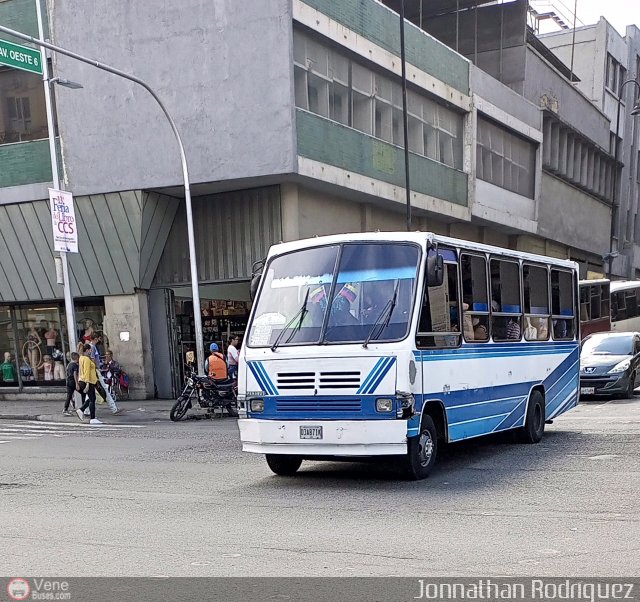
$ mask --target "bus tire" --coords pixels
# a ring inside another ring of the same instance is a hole
[[[266,460],[269,467],[275,474],[282,476],[293,476],[301,466],[302,460],[300,457],[291,455],[273,454],[266,454]]]
[[[528,405],[525,423],[523,427],[517,431],[517,438],[520,443],[532,444],[537,443],[542,439],[544,433],[545,423],[545,403],[544,398],[540,391],[535,390],[531,393]]]
[[[432,470],[437,458],[438,442],[438,433],[434,421],[430,415],[423,415],[419,435],[408,439],[404,470],[407,479],[412,480],[419,480],[428,477]]]

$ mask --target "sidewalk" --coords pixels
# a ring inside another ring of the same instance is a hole
[[[117,415],[111,414],[107,404],[96,404],[96,417],[115,423],[152,422],[158,420],[169,420],[169,411],[175,400],[146,400],[138,401],[125,400],[117,402],[118,408],[124,411]],[[0,420],[34,420],[60,422],[77,421],[76,416],[68,417],[61,415],[65,402],[62,398],[58,401],[0,401]]]

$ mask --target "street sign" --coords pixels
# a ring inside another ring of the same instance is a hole
[[[41,75],[43,74],[41,59],[41,51],[2,40],[0,40],[0,64]]]
[[[54,245],[54,250],[74,253],[78,253],[77,225],[76,223],[72,193],[53,189],[49,189]]]

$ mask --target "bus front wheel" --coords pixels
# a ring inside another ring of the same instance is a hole
[[[296,473],[301,466],[302,460],[300,457],[290,455],[272,454],[266,454],[266,460],[269,467],[275,474],[283,476],[290,476]]]
[[[408,439],[408,451],[405,461],[405,474],[409,480],[418,480],[426,478],[432,470],[437,458],[438,442],[438,436],[435,424],[431,416],[426,415],[422,418],[420,431],[419,435]]]
[[[524,427],[518,431],[518,438],[521,443],[533,444],[539,442],[543,437],[545,425],[545,405],[544,398],[540,391],[535,390],[531,394],[528,405]]]

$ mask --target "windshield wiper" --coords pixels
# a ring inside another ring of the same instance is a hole
[[[377,319],[376,319],[363,344],[363,348],[367,348],[368,344],[373,337],[375,332],[375,339],[387,328],[396,305],[399,285],[399,279],[396,284],[393,296],[387,303],[382,310]]]
[[[302,305],[296,313],[282,329],[271,348],[271,350],[275,352],[280,342],[287,330],[298,317],[299,320],[295,328],[294,328],[285,342],[285,344],[290,342],[298,331],[300,330],[302,323],[307,312],[307,304],[310,292],[310,288],[307,288],[306,294]]]

